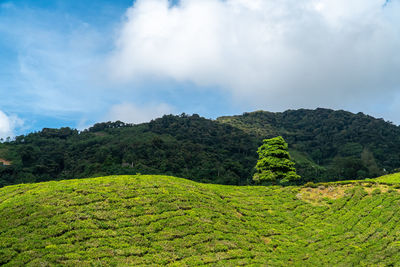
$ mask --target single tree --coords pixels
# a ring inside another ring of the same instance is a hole
[[[256,172],[253,177],[253,180],[257,183],[270,183],[277,184],[275,183],[286,184],[300,179],[300,176],[296,174],[295,164],[290,158],[288,150],[288,146],[284,139],[280,136],[277,137],[263,140],[263,145],[259,147],[258,151],[259,159],[256,165]]]

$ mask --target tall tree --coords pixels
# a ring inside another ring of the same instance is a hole
[[[277,137],[263,140],[263,145],[259,147],[258,151],[259,159],[257,163],[256,168],[257,172],[254,174],[253,179],[256,183],[270,183],[277,184],[275,183],[286,184],[300,179],[300,176],[296,174],[295,164],[290,158],[288,150],[288,146],[284,139],[280,136]]]
[[[373,154],[369,149],[365,147],[361,154],[361,158],[362,162],[368,169],[369,173],[369,177],[375,177],[383,174],[382,170],[381,172],[376,162],[375,158]]]

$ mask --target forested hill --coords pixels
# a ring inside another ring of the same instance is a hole
[[[257,158],[256,150],[264,138],[282,135],[288,143],[299,174],[303,177],[302,182],[313,181],[327,181],[358,178],[375,177],[385,172],[391,172],[400,166],[400,128],[383,120],[360,114],[353,114],[348,112],[319,109],[315,110],[292,110],[281,113],[261,112],[246,113],[240,116],[226,117],[211,120],[195,115],[190,116],[183,114],[179,116],[168,115],[144,124],[134,125],[117,122],[99,123],[82,132],[70,128],[50,129],[17,137],[14,141],[0,144],[0,159],[12,164],[8,166],[0,164],[0,186],[24,182],[31,182],[117,174],[164,174],[185,177],[199,182],[241,185],[250,184]]]
[[[377,119],[362,113],[354,114],[349,112],[318,108],[314,110],[290,110],[280,113],[275,113],[260,111],[249,113],[245,113],[241,116],[221,117],[217,121],[234,126],[250,134],[255,135],[260,139],[282,135],[289,144],[292,153],[303,176],[327,180],[337,178],[354,178],[375,177],[383,173],[396,171],[400,166],[400,127],[381,119]]]
[[[32,182],[116,174],[163,174],[179,176],[202,182],[241,185],[250,183],[252,169],[255,165],[258,140],[240,129],[195,115],[189,116],[184,114],[179,116],[168,115],[150,122],[138,125],[125,124],[121,122],[99,123],[82,132],[68,128],[54,129],[44,129],[39,132],[17,137],[15,141],[8,143],[0,144],[0,156],[12,161],[12,165],[0,167],[0,184],[11,184],[23,182]]]

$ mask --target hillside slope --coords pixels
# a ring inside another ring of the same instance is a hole
[[[50,265],[83,266],[123,265],[127,266],[167,264],[178,266],[205,264],[223,266],[254,264],[276,266],[285,266],[289,264],[310,266],[355,265],[372,265],[377,264],[399,266],[400,258],[400,194],[395,187],[378,185],[373,181],[364,184],[328,185],[317,188],[291,187],[245,187],[199,184],[188,180],[164,176],[113,176],[97,178],[8,186],[0,189],[0,265],[11,266],[43,266]]]

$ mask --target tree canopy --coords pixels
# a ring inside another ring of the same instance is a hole
[[[176,116],[168,115],[150,122],[136,125],[123,123],[119,121],[99,123],[84,131],[78,131],[70,128],[52,129],[45,128],[41,131],[19,136],[14,139],[0,143],[0,158],[13,163],[9,165],[0,166],[0,186],[28,182],[90,177],[119,174],[164,174],[188,178],[199,182],[240,185],[247,185],[255,183],[252,179],[258,156],[256,152],[263,139],[281,136],[290,144],[289,151],[302,183],[334,181],[349,179],[373,178],[388,173],[399,171],[400,165],[400,127],[384,121],[360,113],[356,114],[348,112],[323,109],[314,110],[293,110],[275,113],[261,111],[230,117],[222,117],[215,120],[206,119],[195,114],[190,116],[185,114]]]
[[[256,183],[273,183],[286,184],[290,182],[296,181],[300,179],[300,176],[296,174],[295,164],[290,158],[288,150],[288,146],[284,139],[280,136],[273,138],[264,140],[263,145],[259,147],[258,151],[259,159],[257,163],[256,168],[257,172],[254,174],[253,179]]]

